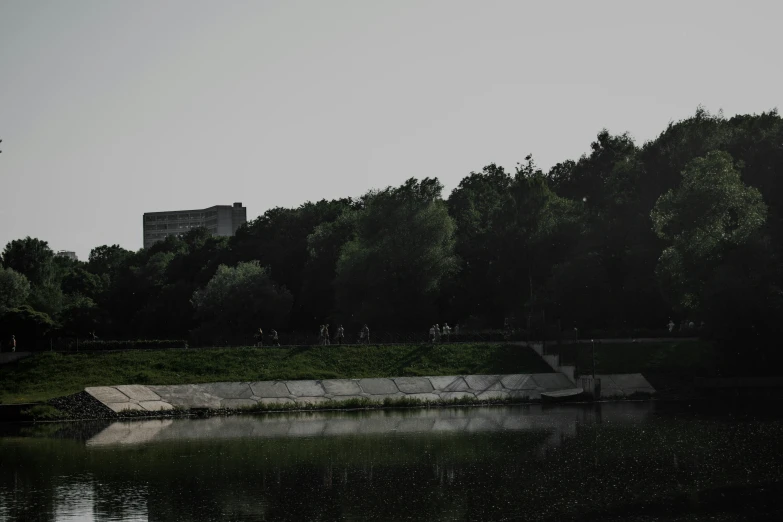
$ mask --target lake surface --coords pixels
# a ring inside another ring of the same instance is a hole
[[[218,418],[24,425],[0,424],[0,521],[77,520],[310,521],[349,520],[353,521],[668,520],[783,520],[783,417],[779,402],[751,411],[746,407],[719,406],[706,410],[687,405],[667,406],[650,402],[548,407],[540,406],[272,414]]]

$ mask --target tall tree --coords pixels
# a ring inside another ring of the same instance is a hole
[[[683,170],[681,187],[669,191],[659,198],[651,215],[655,233],[670,245],[662,253],[657,271],[664,290],[674,305],[689,313],[698,313],[702,310],[704,285],[729,252],[749,242],[765,222],[767,209],[758,190],[744,184],[731,156],[727,153],[715,151],[692,161]]]
[[[10,268],[26,276],[33,286],[49,285],[55,283],[56,272],[53,260],[54,255],[47,242],[27,236],[26,238],[9,242],[2,253],[2,260],[4,268]]]
[[[197,291],[192,295],[197,317],[202,323],[193,334],[198,342],[228,342],[233,343],[247,341],[258,328],[278,328],[286,322],[293,300],[290,292],[274,283],[269,277],[267,271],[256,262],[239,263],[236,267],[220,266],[215,275],[203,289]]]
[[[496,272],[503,254],[505,242],[503,234],[506,217],[504,213],[510,204],[512,196],[511,189],[513,178],[501,167],[491,163],[479,173],[471,172],[452,193],[448,200],[449,212],[456,224],[455,241],[455,251],[461,260],[461,270],[448,283],[444,290],[450,303],[450,315],[456,315],[453,321],[463,321],[471,317],[478,321],[502,320],[505,305],[501,298],[502,284]]]
[[[263,266],[268,268],[270,277],[276,282],[286,287],[295,297],[290,320],[291,326],[297,328],[312,328],[314,311],[311,298],[302,293],[308,259],[308,237],[320,223],[332,221],[354,204],[349,198],[335,201],[322,200],[315,203],[308,202],[295,209],[276,208],[271,209],[238,230],[236,236],[232,238],[230,248],[233,257],[231,263],[257,261]]]
[[[442,186],[437,179],[426,178],[420,182],[412,178],[401,186],[367,194],[364,208],[355,212],[355,236],[342,247],[336,270],[336,294],[339,316],[347,323],[355,324],[365,322],[382,327],[389,327],[405,329],[426,327],[428,319],[432,317],[435,303],[441,283],[457,266],[457,259],[454,253],[454,224],[441,197]]]
[[[13,269],[0,267],[0,313],[6,310],[20,306],[26,301],[30,293],[30,284],[26,277]]]

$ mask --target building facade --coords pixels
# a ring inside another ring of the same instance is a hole
[[[55,255],[61,257],[65,257],[70,259],[74,261],[78,261],[78,259],[76,253],[71,251],[67,251],[61,250],[62,251],[58,251]]]
[[[246,209],[241,202],[230,205],[220,205],[198,210],[184,210],[143,213],[143,248],[148,248],[156,242],[162,240],[171,235],[183,235],[193,228],[204,227],[213,235],[224,236],[233,236],[238,228],[247,221]]]

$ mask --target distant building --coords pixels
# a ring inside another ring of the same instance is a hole
[[[78,261],[78,259],[76,253],[71,251],[67,251],[61,250],[62,251],[58,251],[55,255],[59,257],[65,257],[70,259],[74,261]]]
[[[233,236],[238,228],[246,222],[246,209],[241,202],[230,205],[219,205],[199,210],[186,210],[155,212],[144,213],[143,218],[144,248],[148,248],[156,242],[162,240],[171,235],[183,235],[193,228],[204,227],[213,235],[224,236]]]

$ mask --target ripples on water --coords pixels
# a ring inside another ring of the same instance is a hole
[[[744,414],[741,418],[722,411],[708,415],[649,403],[618,403],[596,406],[463,408],[424,410],[311,413],[196,419],[2,426],[0,433],[0,520],[47,520],[255,520],[443,520],[734,520],[783,519],[781,476],[783,423],[774,406],[771,415]]]

